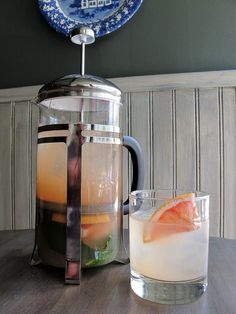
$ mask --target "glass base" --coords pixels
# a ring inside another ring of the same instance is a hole
[[[196,280],[192,281],[174,282],[161,281],[149,278],[141,275],[132,270],[131,271],[131,287],[135,294],[144,299],[163,304],[183,304],[192,302],[196,300],[206,291],[207,285],[207,278],[200,278]]]

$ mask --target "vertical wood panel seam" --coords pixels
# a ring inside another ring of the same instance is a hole
[[[125,130],[126,134],[124,135],[128,135],[130,134],[129,127],[129,110],[130,94],[131,93],[127,92],[125,94],[125,113],[126,117],[125,121],[126,125],[125,126]],[[127,166],[127,170],[126,168],[127,174],[127,180],[126,191],[128,198],[129,196],[129,183],[130,179],[129,178],[130,174],[129,167],[129,154],[127,154],[127,160],[126,158]]]
[[[219,110],[219,140],[220,166],[220,228],[219,232],[221,237],[224,237],[224,128],[223,130],[224,126],[223,117],[224,119],[223,110],[223,88],[218,88],[218,92]]]
[[[202,173],[201,166],[201,160],[202,156],[201,147],[201,127],[200,110],[200,92],[198,88],[198,133],[199,131],[198,137],[199,135],[198,142],[198,151],[199,163],[198,167],[199,165],[199,189],[200,191],[202,186],[202,182],[201,173]]]
[[[171,99],[172,105],[171,103],[172,109],[172,149],[173,167],[173,189],[176,189],[177,187],[177,150],[176,125],[176,90],[172,90],[171,93]]]
[[[128,125],[127,132],[128,130],[128,135],[131,136],[132,132],[132,118],[131,101],[131,94],[129,91],[127,94],[127,103],[128,121]],[[130,191],[129,191],[131,184],[131,172],[130,174],[131,168],[130,157],[128,154],[128,196]]]
[[[13,231],[15,228],[15,103],[13,100],[11,103],[11,152],[10,171],[11,193],[11,205],[12,221],[11,223]]]
[[[221,107],[222,105],[222,207],[221,218],[222,232],[222,236],[223,238],[225,233],[224,226],[225,206],[225,157],[224,159],[225,153],[225,147],[224,142],[225,136],[224,117],[224,101],[223,92],[223,88],[221,88],[221,98],[222,102]]]
[[[221,90],[222,108],[222,213],[221,217],[222,231],[222,237],[224,237],[225,233],[224,226],[225,208],[225,143],[224,145],[225,139],[225,135],[224,116],[224,93],[223,95],[224,90],[222,86]]]
[[[149,131],[150,145],[149,149],[150,153],[150,163],[149,167],[150,175],[150,189],[153,189],[154,187],[154,155],[153,157],[154,152],[153,141],[154,143],[153,135],[154,137],[153,126],[153,92],[151,91],[149,91]]]
[[[201,181],[200,174],[201,173],[200,166],[200,157],[201,159],[200,150],[200,124],[199,105],[199,89],[195,89],[194,93],[195,95],[195,136],[196,154],[196,190],[200,190],[201,185]]]
[[[32,166],[32,129],[33,131],[32,124],[32,112],[31,103],[32,102],[28,101],[28,137],[27,153],[28,155],[28,166],[27,168],[29,169],[28,180],[28,187],[29,191],[28,198],[29,196],[28,205],[28,214],[29,212],[28,219],[28,228],[32,228],[32,189],[32,175],[33,171]]]

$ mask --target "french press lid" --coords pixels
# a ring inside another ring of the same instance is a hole
[[[38,97],[38,102],[43,102],[43,101],[58,97],[72,96],[77,96],[91,98],[99,98],[117,101],[120,102],[121,92],[119,88],[109,81],[103,78],[95,76],[85,74],[85,46],[91,44],[95,41],[95,36],[93,30],[85,26],[74,30],[71,34],[71,41],[76,44],[81,45],[81,74],[75,74],[64,76],[52,82],[45,85],[39,90]]]
[[[53,98],[60,97],[70,96],[74,97],[76,96],[90,98],[96,98],[112,100],[120,102],[121,94],[121,90],[111,82],[103,78],[95,76],[89,75],[74,74],[70,75],[67,75],[57,79],[56,80],[45,85],[39,90],[38,95],[38,102],[42,102]]]

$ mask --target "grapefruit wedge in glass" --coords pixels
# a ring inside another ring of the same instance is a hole
[[[200,227],[200,221],[194,193],[190,193],[186,194],[180,195],[171,200],[166,202],[154,211],[154,212],[150,218],[146,223],[144,227],[143,238],[143,242],[146,243],[177,233],[188,232],[196,230]]]

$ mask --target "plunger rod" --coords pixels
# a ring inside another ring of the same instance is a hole
[[[88,27],[82,26],[84,27],[78,28],[73,30],[70,35],[71,39],[72,42],[78,45],[78,44],[82,46],[81,53],[81,75],[84,76],[85,74],[85,45],[92,44],[95,40],[95,35],[93,30]]]
[[[84,76],[85,74],[85,43],[82,43],[81,56],[81,75]]]

